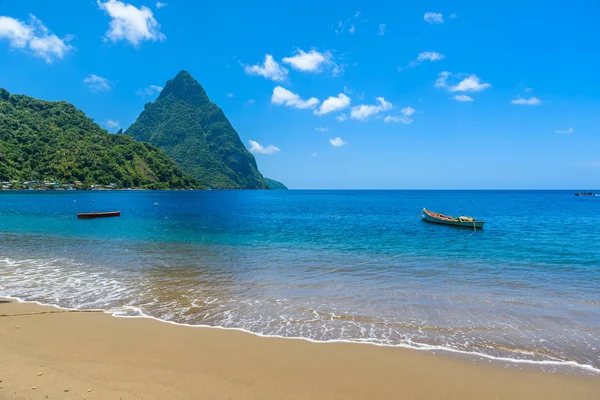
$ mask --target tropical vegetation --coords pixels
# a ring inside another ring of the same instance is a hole
[[[131,136],[110,134],[74,106],[66,102],[49,102],[22,95],[10,94],[6,89],[0,89],[0,181],[48,180],[60,183],[82,182],[82,185],[96,184],[153,189],[173,189],[198,188],[202,186],[193,178],[184,174],[178,166],[156,147],[150,144],[136,142]]]
[[[158,97],[154,102],[146,104],[137,121],[124,132],[139,141],[151,143],[162,150],[178,164],[185,173],[190,175],[203,185],[215,189],[268,189],[267,182],[258,170],[254,157],[244,146],[237,133],[219,107],[211,101],[202,87],[188,72],[182,71],[173,79],[168,81]]]

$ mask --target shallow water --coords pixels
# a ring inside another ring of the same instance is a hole
[[[427,348],[444,348],[518,360],[582,366],[588,371],[600,369],[600,198],[575,197],[571,192],[545,191],[191,191],[187,192],[124,192],[0,193],[0,295],[76,308],[103,308],[121,315],[146,315],[173,322],[245,329],[259,334],[325,340],[346,340]],[[479,232],[423,223],[418,219],[422,207],[454,215],[470,215],[486,220],[485,230]],[[122,210],[121,218],[77,220],[76,212]]]

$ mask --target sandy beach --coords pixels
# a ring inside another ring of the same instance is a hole
[[[600,377],[540,372],[533,369],[506,368],[423,351],[345,343],[313,343],[301,340],[263,338],[242,332],[171,325],[148,319],[129,319],[115,318],[100,312],[65,312],[52,307],[2,300],[0,304],[0,399],[285,399],[575,399],[600,399]]]

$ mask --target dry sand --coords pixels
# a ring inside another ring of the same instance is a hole
[[[5,315],[54,311],[58,309],[2,300],[0,310],[0,399],[278,399],[600,399],[600,377],[550,373],[529,369],[509,368],[408,349],[341,343],[320,344],[299,340],[263,338],[242,332],[177,326],[148,319],[120,319],[101,313],[55,313],[9,316]]]

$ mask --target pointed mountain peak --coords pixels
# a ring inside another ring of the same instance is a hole
[[[189,72],[183,70],[177,74],[176,77],[168,81],[159,96],[159,99],[164,98],[171,95],[198,104],[205,103],[210,101],[204,90],[198,81],[195,80]]]

